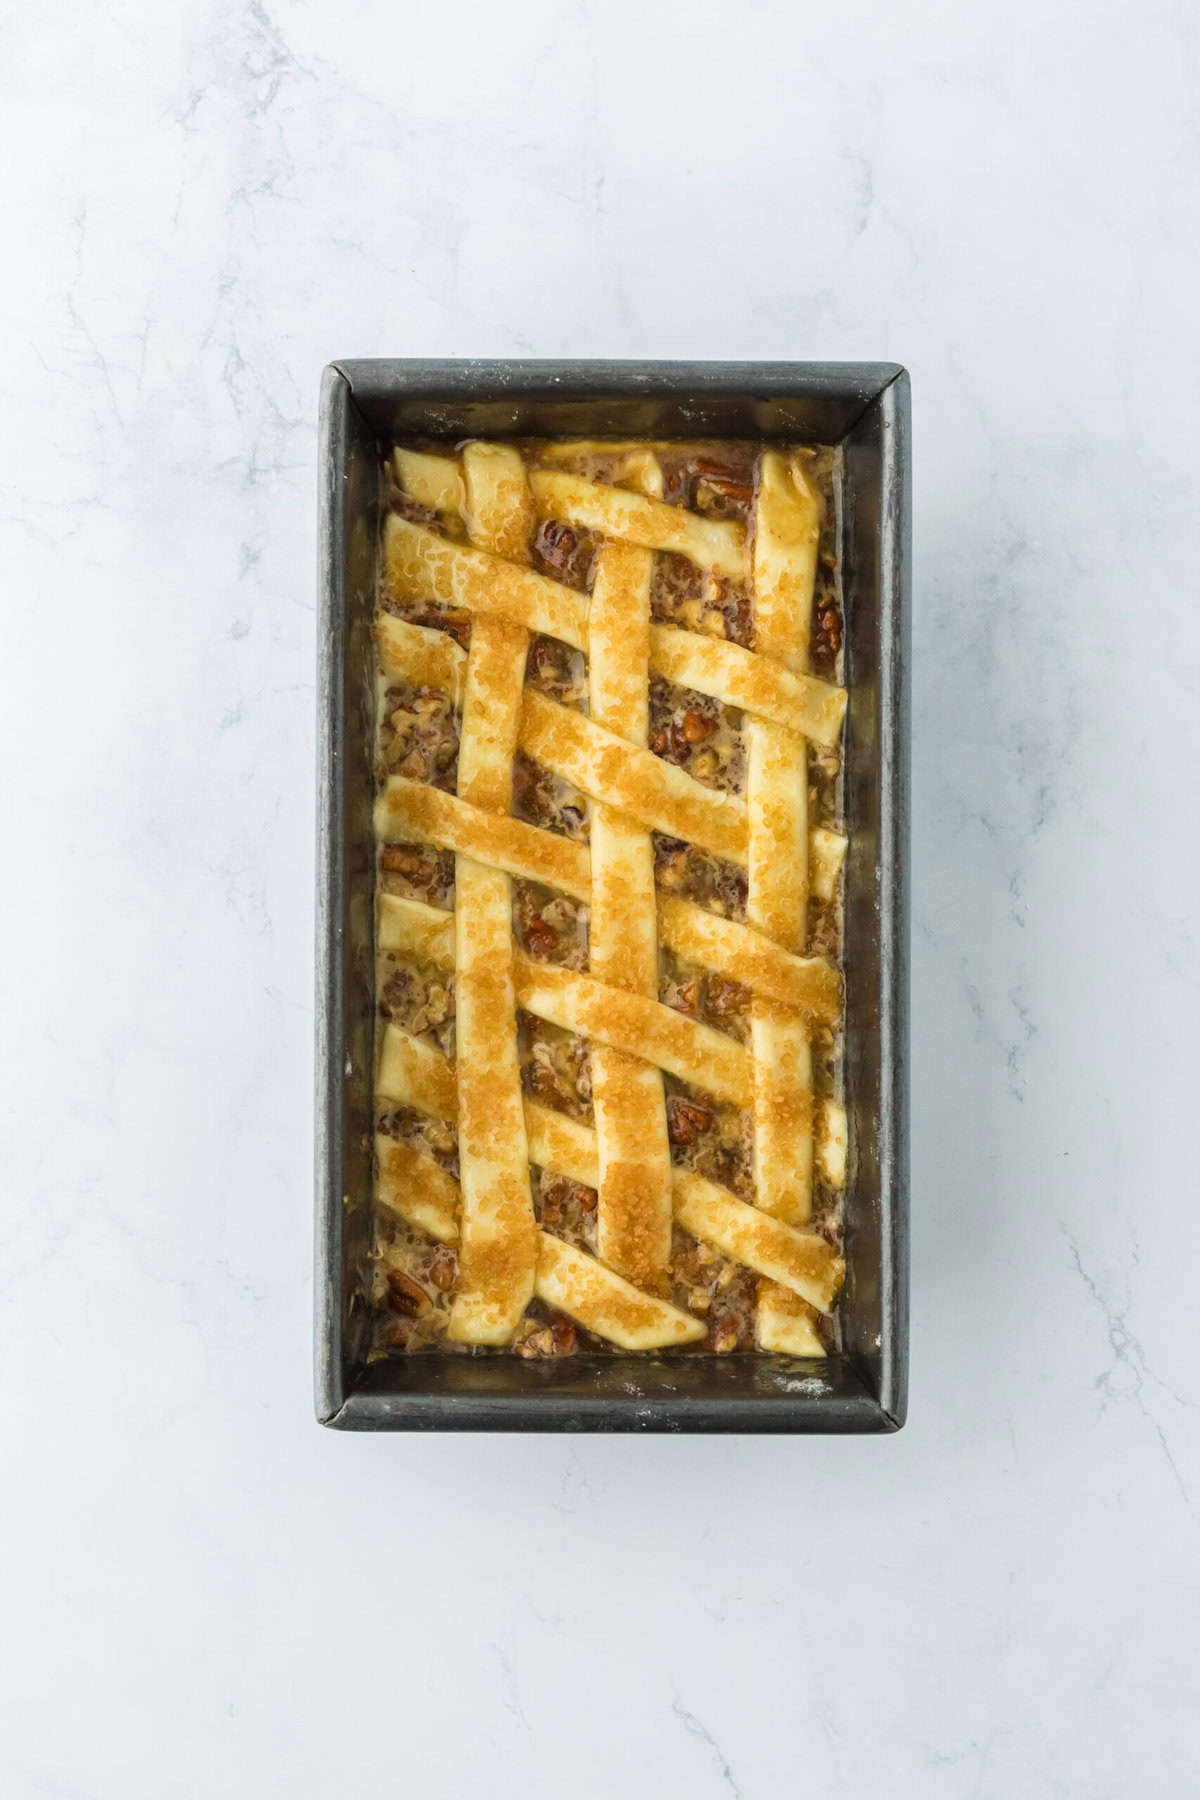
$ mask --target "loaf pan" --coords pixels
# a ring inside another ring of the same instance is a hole
[[[908,1137],[909,382],[895,364],[416,361],[381,359],[332,362],[323,373],[320,408],[320,544],[316,1130],[316,1409],[320,1422],[339,1429],[817,1432],[892,1432],[905,1422],[907,1381]],[[848,710],[844,793],[848,833],[844,944],[846,987],[845,1089],[850,1143],[840,1352],[823,1360],[764,1355],[578,1356],[547,1360],[426,1353],[367,1362],[369,1323],[360,1279],[369,1244],[372,1174],[373,914],[371,638],[382,451],[400,438],[611,436],[839,443],[844,448],[843,572]]]

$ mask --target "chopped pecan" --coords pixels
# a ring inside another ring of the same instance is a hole
[[[673,1094],[667,1099],[668,1132],[671,1142],[680,1145],[690,1144],[715,1124],[716,1114],[708,1107]]]
[[[398,1319],[389,1322],[381,1334],[382,1343],[387,1349],[396,1350],[402,1350],[407,1348],[411,1332],[411,1327],[407,1321]]]
[[[560,1224],[565,1211],[575,1207],[582,1212],[590,1212],[596,1208],[596,1195],[594,1190],[568,1177],[562,1176],[543,1177],[541,1192],[541,1223],[547,1226],[556,1226]]]
[[[399,968],[390,975],[380,995],[379,1008],[381,1016],[388,1019],[401,1012],[410,1000],[415,983],[415,978],[411,970]]]
[[[698,707],[692,706],[686,711],[682,723],[683,736],[688,743],[694,745],[702,742],[716,730],[716,720],[706,716]]]
[[[381,866],[386,870],[402,874],[415,882],[426,883],[431,882],[436,872],[434,864],[415,847],[403,845],[386,845],[381,854]]]
[[[673,1009],[689,1016],[696,1015],[700,994],[700,985],[698,979],[692,979],[678,987],[667,1002]]]
[[[424,1288],[411,1277],[402,1271],[389,1268],[387,1272],[388,1304],[392,1310],[412,1318],[429,1306],[430,1300]]]
[[[842,640],[841,620],[836,603],[831,600],[819,605],[810,649],[813,666],[819,673],[828,674],[833,671]]]
[[[438,1245],[433,1252],[429,1264],[429,1278],[441,1292],[450,1292],[457,1277],[458,1267],[458,1259],[454,1252],[445,1245]]]
[[[714,1320],[710,1328],[707,1341],[708,1347],[718,1354],[726,1354],[737,1348],[740,1334],[737,1320],[732,1314],[726,1313]]]
[[[529,1358],[537,1358],[568,1354],[575,1348],[575,1328],[573,1322],[564,1315],[554,1314],[548,1324],[535,1327],[515,1343],[514,1348],[517,1354]]]
[[[554,1353],[560,1355],[570,1354],[575,1348],[576,1329],[573,1321],[564,1314],[555,1314],[550,1325]]]
[[[558,934],[538,916],[534,915],[527,923],[525,929],[525,945],[530,954],[536,957],[547,957],[558,947]]]
[[[534,562],[568,585],[581,590],[586,587],[595,548],[594,542],[588,534],[563,521],[547,520],[540,525],[534,540]]]
[[[740,984],[718,973],[711,972],[704,978],[704,1005],[706,1013],[716,1022],[723,1024],[738,1017],[744,1009],[747,996],[746,991]]]

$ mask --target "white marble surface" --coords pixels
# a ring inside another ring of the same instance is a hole
[[[1009,5],[526,3],[71,4],[7,9],[0,33],[5,230],[0,531],[8,597],[0,715],[7,773],[3,1263],[5,1580],[0,1788],[12,1800],[139,1800],[419,1792],[430,1800],[889,1794],[895,1800],[1121,1800],[1193,1792],[1200,1755],[1194,1700],[1200,1464],[1196,1324],[1197,650],[1197,13],[1155,0]],[[916,459],[913,1394],[910,1426],[893,1440],[357,1439],[320,1432],[310,1417],[310,1311],[315,417],[319,369],[336,354],[505,354],[899,358],[913,371]]]

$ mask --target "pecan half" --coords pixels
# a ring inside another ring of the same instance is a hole
[[[458,1259],[454,1252],[445,1245],[438,1245],[432,1254],[429,1266],[429,1278],[441,1292],[450,1292],[457,1277],[458,1267]]]
[[[394,1311],[411,1318],[415,1317],[430,1305],[430,1299],[424,1288],[410,1276],[399,1270],[389,1269],[387,1273],[388,1305]]]
[[[716,1116],[712,1110],[698,1103],[676,1096],[670,1096],[667,1101],[668,1132],[671,1142],[680,1145],[690,1144],[714,1125]]]

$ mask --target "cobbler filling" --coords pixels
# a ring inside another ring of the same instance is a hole
[[[562,778],[518,750],[513,767],[513,816],[526,822],[562,836],[587,843],[589,835],[589,808],[587,799]]]
[[[390,683],[385,692],[379,736],[384,778],[393,774],[453,792],[456,788],[460,721],[451,698],[425,686],[413,688],[401,683]]]

